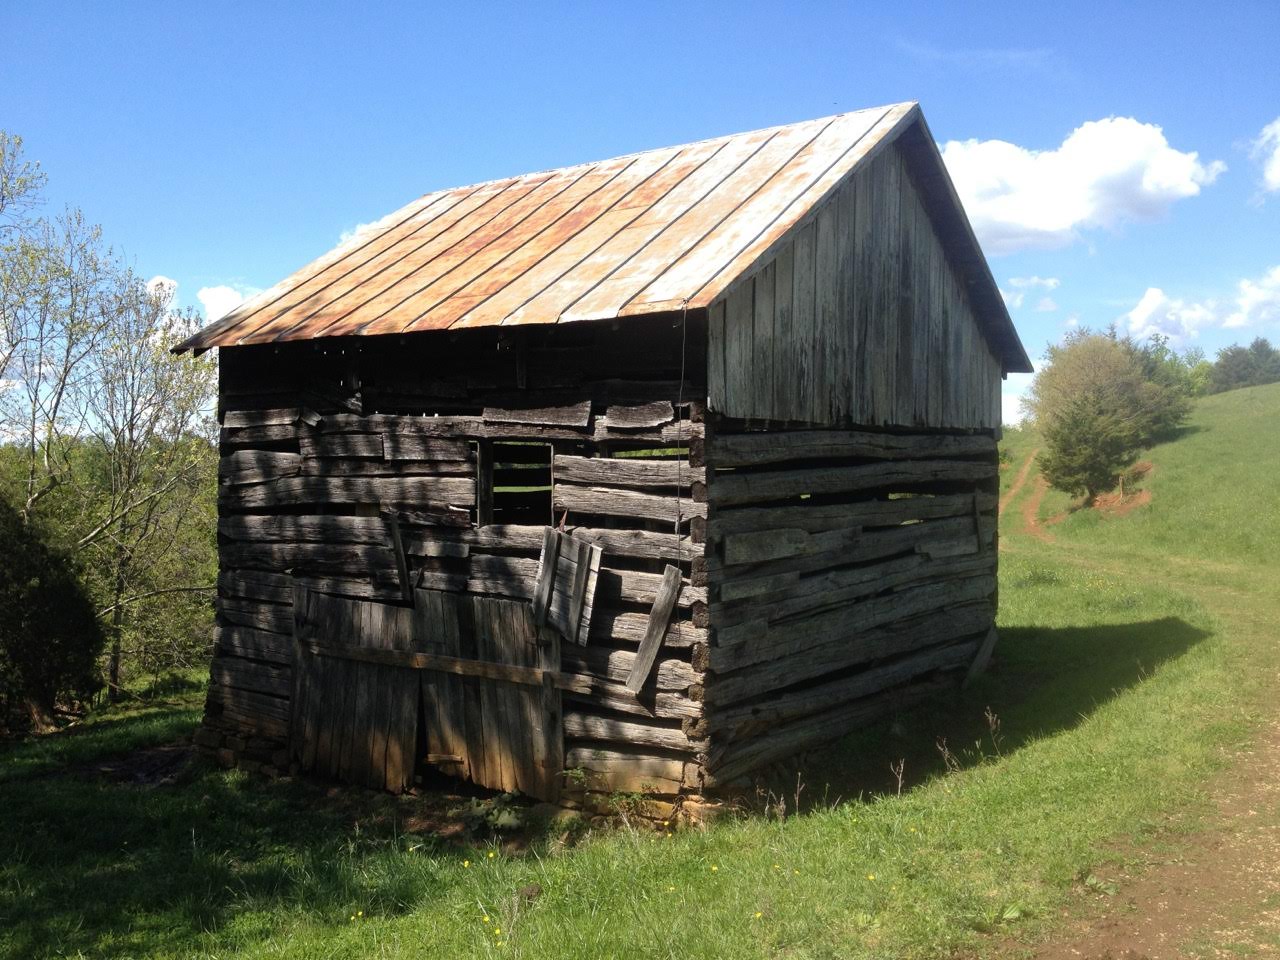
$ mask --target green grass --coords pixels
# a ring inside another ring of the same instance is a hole
[[[1019,535],[1016,502],[1002,530],[1001,645],[993,669],[968,691],[846,739],[806,767],[803,814],[781,820],[756,814],[667,838],[628,829],[598,832],[573,848],[542,840],[520,856],[495,847],[452,845],[407,829],[416,802],[349,791],[328,798],[320,785],[261,781],[199,765],[172,786],[142,789],[73,772],[96,747],[22,746],[0,761],[0,955],[126,957],[922,957],[994,950],[992,932],[1029,940],[1052,924],[1060,909],[1105,896],[1078,883],[1086,875],[1104,878],[1125,850],[1190,829],[1228,749],[1245,741],[1259,718],[1280,659],[1277,647],[1275,456],[1260,426],[1280,415],[1280,388],[1258,388],[1204,400],[1184,437],[1153,451],[1152,506],[1114,521],[1073,514],[1046,545]],[[80,735],[106,752],[190,728],[194,701],[177,701],[166,711],[105,714]],[[899,797],[888,764],[904,759],[907,783]],[[944,737],[959,769],[948,773],[935,743]],[[516,891],[535,881],[543,894],[526,904]],[[994,739],[985,713],[1000,719]]]

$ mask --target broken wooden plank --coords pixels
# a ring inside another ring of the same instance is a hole
[[[637,693],[642,689],[657,658],[662,639],[666,632],[681,585],[680,569],[672,565],[667,565],[664,571],[662,584],[658,591],[649,619],[649,623],[642,639],[625,685],[632,693]]]
[[[485,407],[481,418],[487,423],[506,423],[568,427],[588,427],[590,423],[591,409],[590,399],[575,403],[558,406],[548,406],[526,409],[516,409],[497,407]]]

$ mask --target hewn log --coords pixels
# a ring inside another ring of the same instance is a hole
[[[249,508],[306,504],[336,505],[341,504],[398,504],[419,508],[427,504],[470,506],[475,499],[475,481],[470,478],[457,477],[431,478],[332,477],[307,476],[289,478],[232,490],[220,496],[220,503],[230,508]]]
[[[590,485],[629,487],[688,487],[705,482],[705,468],[692,466],[681,460],[667,460],[645,457],[586,457],[555,455],[553,469],[556,482],[569,482]]]
[[[273,425],[293,425],[299,420],[299,409],[295,407],[285,407],[256,410],[228,410],[223,415],[221,426],[225,428],[240,428]]]
[[[302,459],[298,453],[254,450],[235,450],[220,459],[218,471],[218,482],[223,485],[251,484],[296,475],[301,471]]]
[[[705,691],[706,702],[722,706],[764,695],[847,668],[892,656],[899,656],[916,649],[976,633],[989,627],[994,616],[990,602],[977,601],[898,620],[858,631],[855,642],[850,642],[851,633],[834,636],[801,652],[754,664],[733,673],[716,675]]]
[[[330,458],[351,457],[372,458],[380,460],[384,458],[384,445],[382,433],[336,433],[309,435],[300,437],[300,449],[303,456],[309,458]]]
[[[706,768],[705,779],[707,786],[720,786],[768,765],[797,755],[816,746],[838,738],[857,728],[896,710],[902,710],[941,692],[954,685],[954,679],[944,677],[925,680],[843,706],[816,716],[780,726],[758,737],[739,742],[718,755],[714,753]]]
[[[633,441],[651,441],[668,445],[690,443],[705,436],[704,423],[680,420],[651,429],[614,428],[606,416],[595,417],[591,428],[587,430],[534,424],[489,422],[475,416],[403,416],[380,414],[362,417],[350,414],[333,414],[325,417],[320,427],[323,432],[382,432],[388,436],[394,433],[411,436],[473,439],[588,440],[600,441],[614,439]]]
[[[604,708],[630,714],[653,718],[695,720],[702,717],[702,704],[680,693],[657,691],[643,691],[638,695],[633,694],[620,684],[597,680],[589,694],[565,693],[568,699],[595,709]]]
[[[227,539],[253,542],[388,545],[390,538],[387,522],[382,518],[373,516],[305,515],[231,515],[221,517],[218,522],[218,533]]]
[[[630,429],[659,427],[674,419],[675,413],[671,400],[662,399],[643,404],[631,405],[612,404],[606,409],[606,416],[613,429]],[[672,392],[671,396],[678,395]]]
[[[606,749],[571,744],[565,755],[566,770],[580,769],[587,772],[587,787],[596,790],[669,794],[681,792],[686,776],[686,761],[678,758],[658,756],[638,750]]]
[[[565,649],[562,653],[565,668],[578,673],[584,673],[617,683],[626,683],[637,655],[629,650],[611,649],[590,645],[585,648]],[[680,660],[667,659],[659,661],[653,673],[651,682],[656,684],[655,689],[661,691],[687,691],[692,684],[702,681],[702,674],[695,672],[691,665]]]
[[[396,567],[394,553],[390,547],[364,544],[264,542],[238,541],[224,544],[219,553],[223,564],[230,567],[276,571],[302,569],[368,577],[374,572],[393,576]]]
[[[223,427],[219,432],[219,442],[222,447],[252,446],[263,444],[276,444],[297,443],[300,433],[309,429],[296,424],[271,424],[239,428],[231,428]]]
[[[653,747],[692,753],[706,751],[707,742],[691,740],[679,727],[668,727],[601,716],[591,713],[571,710],[564,713],[564,734],[569,739],[622,742],[639,747]]]
[[[731,535],[781,529],[796,529],[813,533],[857,527],[890,526],[912,521],[966,515],[972,512],[974,495],[970,493],[907,497],[888,500],[871,500],[841,504],[817,504],[807,502],[777,507],[740,507],[729,509],[718,509],[708,522],[707,537],[710,542],[717,543]],[[996,496],[978,492],[977,499],[981,513],[990,514],[996,509]]]
[[[214,642],[219,649],[236,656],[287,665],[292,663],[293,640],[289,635],[264,631],[241,626],[221,626],[214,629]]]
[[[211,662],[211,676],[214,682],[243,690],[288,698],[292,690],[292,670],[286,667],[273,666],[236,657],[216,656]]]
[[[906,435],[847,430],[786,430],[754,433],[717,432],[708,444],[708,456],[716,468],[743,467],[789,462],[803,459],[848,458],[905,459],[938,459],[954,457],[975,457],[993,454],[996,448],[995,438],[985,435],[948,436],[936,434]]]
[[[709,612],[717,628],[729,627],[743,622],[760,620],[776,622],[844,605],[883,590],[987,572],[995,573],[995,562],[991,557],[968,556],[955,560],[931,562],[919,553],[871,565],[837,569],[806,577],[777,582],[772,589],[762,589],[751,595],[748,601],[728,602],[733,599],[725,590],[739,582],[731,579],[721,587],[722,602],[711,605]],[[768,587],[777,577],[746,581]]]
[[[433,477],[438,476],[475,477],[477,473],[474,463],[463,461],[357,459],[327,458],[306,458],[302,460],[301,472],[308,476],[362,476],[385,477]]]
[[[762,577],[795,572],[805,574],[856,561],[866,562],[903,553],[913,552],[922,545],[933,545],[957,541],[967,546],[971,552],[977,552],[980,543],[973,533],[973,524],[970,518],[963,516],[864,531],[856,528],[829,531],[810,536],[808,551],[781,559],[729,568],[714,554],[707,558],[708,569],[716,572],[732,570],[735,577]],[[988,521],[983,533],[982,543],[990,542],[994,535],[995,523],[993,519]]]
[[[229,622],[256,629],[285,634],[291,633],[293,626],[293,617],[290,605],[242,600],[220,597],[217,603],[218,614]]]
[[[777,624],[768,624],[762,633],[754,622],[715,631],[716,645],[711,648],[712,669],[720,674],[767,660],[784,659],[836,639],[848,641],[860,632],[948,605],[963,603],[989,597],[994,589],[994,578],[990,576],[975,576],[948,582],[909,587],[885,596],[825,612],[796,618]]]
[[[656,495],[621,489],[579,486],[561,482],[557,479],[553,493],[555,510],[581,514],[613,516],[674,522],[679,517],[682,523],[693,517],[707,517],[707,505],[673,495]]]
[[[876,694],[928,672],[958,670],[971,662],[978,644],[976,639],[970,639],[934,647],[796,691],[767,694],[758,702],[717,710],[709,714],[707,723],[714,739],[727,741],[761,734],[778,724],[827,710],[846,702]]]
[[[723,474],[717,474],[709,485],[709,500],[718,507],[781,500],[806,495],[844,494],[899,486],[906,487],[943,481],[972,482],[990,480],[995,476],[995,466],[986,462],[922,460],[918,461],[896,461],[863,465]]]
[[[588,399],[571,404],[523,409],[510,409],[496,406],[486,407],[483,412],[483,418],[486,423],[505,423],[576,427],[586,427],[590,424],[591,401]]]

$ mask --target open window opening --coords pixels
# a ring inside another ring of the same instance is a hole
[[[553,448],[550,444],[533,441],[483,441],[479,444],[476,525],[500,524],[549,525],[553,524],[553,506],[551,469]]]

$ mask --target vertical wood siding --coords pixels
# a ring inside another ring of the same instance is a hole
[[[710,308],[709,408],[727,418],[834,426],[855,425],[980,429],[999,429],[1002,364],[981,331],[959,274],[950,264],[898,147],[890,146],[841,186],[776,256]]]

